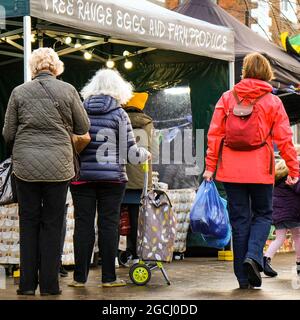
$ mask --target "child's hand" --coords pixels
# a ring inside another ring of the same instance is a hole
[[[299,180],[299,179],[298,177],[294,177],[288,176],[286,182],[286,184],[291,186],[296,184]]]

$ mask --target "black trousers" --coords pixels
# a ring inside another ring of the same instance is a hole
[[[41,293],[56,293],[59,289],[58,275],[61,255],[61,242],[64,214],[65,212],[66,198],[69,182],[40,182],[26,182],[16,178],[16,184],[19,207],[20,237],[20,291],[36,290],[39,283]]]
[[[118,246],[118,232],[120,217],[120,208],[125,190],[125,184],[109,183],[87,183],[89,184],[75,185],[70,186],[73,199],[75,220],[74,241],[75,268],[74,273],[74,280],[83,283],[87,281],[95,240],[95,222],[96,208],[98,213],[98,218],[97,222],[99,235],[99,244],[102,261],[102,282],[110,282],[116,280],[115,265],[115,256]]]
[[[61,237],[61,242],[60,246],[61,245],[60,249],[61,255],[61,266],[62,264],[62,258],[64,250],[64,246],[66,234],[67,228],[67,220],[68,208],[68,204],[66,204],[65,209],[63,220],[63,223]]]

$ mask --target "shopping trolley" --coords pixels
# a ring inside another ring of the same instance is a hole
[[[138,263],[131,266],[129,272],[130,280],[135,284],[139,286],[144,286],[149,282],[151,278],[151,274],[155,269],[159,269],[162,273],[162,274],[168,285],[172,284],[171,283],[167,274],[166,270],[164,269],[163,262],[158,260],[153,261],[153,259],[149,260],[141,258]],[[142,194],[141,199],[141,205],[140,214],[143,214],[143,206],[146,206],[147,198],[149,197],[148,186],[148,180],[149,164],[145,162],[142,166],[144,173],[144,185]],[[160,194],[164,194],[164,195],[168,200],[170,202],[166,194],[162,191],[158,190],[153,190]],[[139,229],[141,226],[140,221],[139,222]],[[172,218],[175,218],[173,214]],[[141,217],[141,216],[139,217],[139,221]],[[176,223],[175,219],[174,223]],[[174,238],[175,240],[175,233]],[[173,223],[173,219],[172,222]]]

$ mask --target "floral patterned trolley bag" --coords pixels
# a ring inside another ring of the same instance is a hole
[[[137,248],[137,253],[140,259],[139,264],[132,265],[130,272],[130,277],[133,282],[138,285],[144,285],[151,279],[151,270],[159,268],[166,280],[167,284],[171,284],[163,267],[162,262],[171,262],[173,257],[173,251],[175,243],[176,229],[176,218],[172,210],[172,206],[168,196],[163,190],[155,190],[147,191],[148,181],[148,166],[146,163],[143,167],[145,173],[144,186],[142,197],[138,223]]]

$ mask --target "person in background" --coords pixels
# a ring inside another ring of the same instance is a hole
[[[127,236],[127,251],[132,260],[133,264],[138,263],[139,259],[136,249],[137,243],[137,233],[139,210],[144,183],[144,174],[141,165],[135,165],[128,163],[126,167],[128,178],[128,183],[127,183],[125,196],[122,203],[128,207],[131,230],[129,236]],[[148,93],[135,93],[126,106],[125,109],[130,119],[138,145],[146,149],[152,154],[152,138],[154,127],[152,118],[145,114],[143,110],[148,99]],[[148,181],[148,188],[152,188],[152,165],[150,160],[149,164]]]
[[[283,244],[286,238],[287,231],[290,230],[295,245],[296,255],[296,262],[297,274],[300,275],[300,182],[298,181],[295,185],[291,186],[286,183],[288,173],[288,169],[284,160],[280,160],[275,167],[275,185],[273,197],[273,212],[272,217],[276,232],[276,238],[270,245],[264,256],[264,273],[268,276],[273,277],[277,276],[277,272],[271,267],[271,260],[279,249]],[[300,155],[300,148],[298,145],[296,148],[298,155]]]
[[[50,48],[41,48],[33,51],[30,60],[30,64],[33,80],[17,87],[12,91],[6,112],[3,133],[4,138],[9,147],[13,146],[12,152],[13,172],[16,178],[16,185],[19,208],[20,238],[20,284],[17,293],[21,295],[34,295],[39,283],[40,295],[56,295],[61,293],[58,280],[60,261],[61,238],[68,186],[70,181],[75,176],[71,139],[64,125],[60,114],[51,98],[41,84],[46,87],[59,104],[60,111],[64,114],[73,133],[80,135],[86,134],[89,129],[89,120],[76,89],[72,85],[56,79],[63,71],[64,67],[56,52]]]
[[[262,283],[260,272],[263,272],[263,249],[269,234],[272,220],[272,199],[274,179],[274,158],[273,141],[277,144],[279,150],[288,167],[288,174],[285,182],[291,186],[297,184],[299,177],[299,168],[296,151],[292,142],[293,135],[286,112],[280,98],[272,94],[272,87],[268,82],[274,77],[270,64],[266,58],[258,53],[250,53],[243,60],[242,79],[233,89],[224,93],[216,105],[208,133],[208,146],[206,160],[206,169],[202,177],[209,182],[217,170],[216,180],[223,182],[228,200],[230,221],[232,228],[234,263],[234,271],[241,289],[260,287]]]
[[[74,206],[75,225],[74,236],[74,248],[75,260],[74,281],[68,286],[77,287],[83,287],[87,281],[95,240],[95,216],[97,210],[98,216],[99,247],[102,259],[102,287],[117,287],[126,285],[125,281],[116,277],[115,266],[115,256],[118,246],[118,232],[120,216],[120,209],[126,186],[128,180],[125,165],[128,160],[137,163],[142,163],[152,156],[146,149],[137,147],[129,117],[121,105],[126,104],[132,95],[132,86],[122,78],[118,72],[110,69],[100,69],[81,92],[85,100],[84,104],[91,122],[90,136],[92,141],[81,154],[81,169],[79,182],[71,184],[71,190]]]

